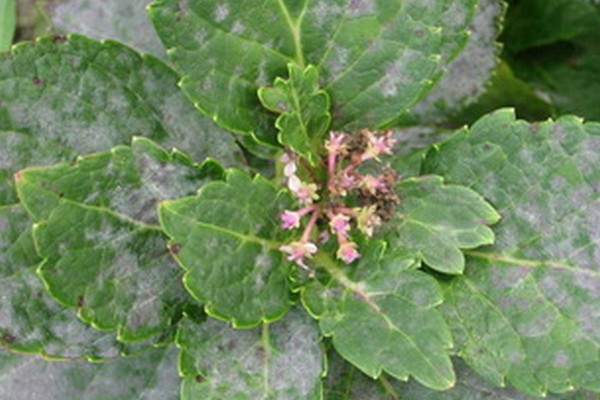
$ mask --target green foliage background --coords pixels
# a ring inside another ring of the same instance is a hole
[[[264,8],[233,9],[252,26],[214,25],[227,13],[214,2],[159,0],[147,11],[149,0],[18,0],[16,20],[9,0],[0,1],[0,49],[50,33],[34,45],[22,43],[0,57],[0,399],[286,399],[529,400],[544,395],[553,400],[600,399],[600,231],[600,123],[600,61],[600,5],[594,0],[522,0],[402,1],[402,13],[390,5],[377,19],[318,21],[317,5],[332,15],[344,1],[310,2],[314,7],[290,7],[287,21],[273,23]],[[378,240],[369,245],[356,271],[327,269],[332,278],[306,283],[292,273],[276,247],[289,238],[267,234],[278,224],[267,211],[290,203],[267,179],[252,179],[243,171],[225,172],[217,162],[272,176],[272,166],[259,157],[273,155],[278,141],[310,156],[330,120],[335,128],[392,127],[401,147],[391,162],[404,178],[398,189],[409,200],[401,205],[397,229],[380,238],[404,250],[389,254]],[[239,267],[229,275],[212,274],[205,261],[220,257],[209,243],[231,251],[219,261]],[[374,51],[341,73],[336,60],[352,59],[365,44],[377,43]],[[276,76],[283,77],[261,94],[261,101],[281,117],[263,108],[254,93]],[[409,362],[384,356],[398,349],[411,356]],[[291,40],[273,43],[268,36],[290,31]],[[351,1],[357,12],[369,12],[367,1]],[[241,39],[244,30],[258,32],[252,42]],[[299,299],[317,323],[292,304]],[[256,264],[280,266],[266,272],[254,269]],[[297,129],[298,121],[309,121],[312,129]],[[335,22],[340,36],[326,36]],[[85,265],[110,266],[101,273]],[[455,215],[435,215],[454,206]],[[193,299],[175,284],[182,280]],[[397,56],[403,62],[384,69]],[[223,49],[238,49],[234,59]],[[251,208],[258,197],[263,208]],[[230,321],[242,331],[212,317]]]

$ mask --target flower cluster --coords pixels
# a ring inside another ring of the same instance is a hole
[[[322,186],[313,181],[314,171],[308,166],[301,164],[299,158],[293,153],[288,151],[280,159],[288,188],[297,200],[300,206],[299,210],[285,210],[279,215],[282,229],[296,229],[301,227],[303,218],[308,218],[300,239],[283,246],[279,249],[288,254],[288,259],[300,266],[308,269],[305,262],[317,252],[318,248],[315,239],[321,244],[328,242],[333,235],[337,243],[336,257],[349,264],[361,257],[357,245],[351,238],[351,232],[354,227],[363,234],[369,237],[373,235],[374,229],[390,216],[399,200],[392,189],[397,177],[390,168],[381,168],[380,155],[391,154],[395,141],[390,130],[380,134],[364,129],[356,135],[340,132],[330,132],[329,138],[325,143],[326,154],[323,160],[323,168],[326,172],[326,181]],[[377,174],[360,172],[363,166],[371,167],[364,169],[377,170]],[[327,226],[319,234],[317,226]],[[300,166],[304,167],[301,175],[299,171]]]

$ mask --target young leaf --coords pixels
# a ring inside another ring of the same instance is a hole
[[[257,176],[253,179],[243,171],[228,169],[225,182],[213,182],[202,187],[196,196],[163,202],[159,209],[161,225],[171,239],[170,246],[176,259],[185,270],[184,283],[188,291],[197,299],[205,304],[205,309],[209,315],[231,321],[236,327],[252,327],[263,321],[270,321],[280,318],[290,307],[288,275],[292,266],[278,249],[286,237],[275,218],[277,210],[284,210],[291,200],[280,192],[265,178]]]
[[[479,246],[494,243],[494,232],[487,226],[497,222],[501,216],[481,196],[469,188],[456,185],[444,185],[442,177],[437,176],[418,177],[401,180],[395,189],[401,201],[393,220],[384,234],[392,252],[396,251],[409,252],[433,269],[444,273],[459,274],[463,272],[465,261],[461,249],[471,249]]]
[[[278,139],[280,143],[291,148],[297,153],[303,155],[313,164],[318,160],[324,136],[328,129],[331,121],[329,110],[330,104],[328,94],[319,88],[318,75],[317,69],[312,65],[304,69],[291,62],[288,66],[289,77],[287,81],[280,78],[276,79],[274,85],[260,88],[258,95],[263,105],[268,109],[281,115],[277,118],[276,125],[279,131]]]
[[[193,400],[197,399],[210,400],[232,399],[247,400],[259,399],[272,400],[284,399],[295,400],[322,400],[321,376],[325,367],[324,355],[321,345],[317,326],[309,317],[295,308],[279,321],[249,330],[234,330],[227,324],[214,319],[198,324],[187,318],[182,320],[177,337],[177,342],[180,347],[180,372],[183,376],[181,400]]]
[[[448,352],[452,345],[452,338],[445,322],[435,307],[442,302],[442,294],[435,280],[423,272],[414,270],[417,265],[413,259],[400,257],[385,261],[378,259],[382,248],[378,246],[366,253],[358,265],[343,270],[324,254],[318,254],[315,261],[326,269],[333,279],[325,285],[315,280],[302,290],[302,300],[309,312],[318,319],[322,333],[326,336],[331,336],[335,350],[371,378],[378,378],[383,371],[403,381],[412,376],[422,384],[437,390],[444,390],[453,386],[455,381],[454,373]]]
[[[12,180],[14,172],[33,164],[45,165],[72,159],[77,155],[106,150],[120,144],[129,144],[134,134],[149,137],[168,147],[174,147],[190,153],[195,159],[202,160],[209,155],[229,165],[238,163],[239,151],[230,134],[215,127],[213,123],[194,109],[177,87],[178,76],[159,60],[149,56],[142,57],[130,49],[116,42],[99,42],[79,36],[73,35],[68,37],[58,36],[39,39],[35,44],[19,44],[10,53],[0,54],[0,97],[2,104],[0,117],[0,205],[16,203]]]
[[[82,319],[103,330],[117,330],[120,341],[136,342],[164,332],[177,316],[178,308],[186,297],[180,282],[179,270],[168,254],[165,237],[158,225],[156,206],[160,200],[179,197],[192,193],[206,180],[204,171],[179,152],[168,153],[147,139],[135,138],[131,147],[119,146],[111,151],[80,157],[75,164],[59,164],[49,167],[31,168],[20,172],[16,179],[20,198],[35,220],[34,237],[38,251],[44,260],[38,271],[52,296],[66,306],[78,308]]]
[[[84,361],[54,362],[30,356],[25,357],[0,352],[0,399],[10,399],[44,400],[51,399],[103,400],[130,400],[134,399],[147,400],[179,400],[179,381],[176,368],[177,358],[177,350],[173,346],[168,348],[150,349],[131,357],[123,357],[104,363],[89,363]]]
[[[549,391],[558,393],[577,388],[600,391],[600,249],[598,245],[600,161],[600,124],[584,123],[576,117],[565,117],[557,121],[530,124],[516,120],[512,110],[501,110],[482,119],[469,130],[460,132],[442,145],[432,149],[424,163],[423,172],[443,174],[451,183],[467,185],[482,194],[496,206],[503,218],[495,229],[497,240],[493,246],[480,251],[470,251],[464,275],[456,277],[447,284],[442,309],[453,330],[460,356],[482,376],[498,385],[503,384],[505,378],[518,389],[537,396]]]
[[[65,0],[59,2],[55,2],[45,5],[49,17],[55,31],[67,33],[78,33],[101,40],[111,39],[119,41],[132,47],[141,52],[152,54],[162,59],[166,59],[166,51],[148,18],[146,7],[151,0],[104,0],[100,2],[92,0]]]
[[[214,118],[220,125],[237,132],[250,133],[266,144],[274,145],[273,116],[261,107],[256,97],[256,90],[285,74],[286,65],[291,62],[303,68],[310,64],[317,65],[324,89],[331,95],[335,129],[379,126],[393,119],[417,102],[440,74],[441,53],[451,48],[457,50],[457,42],[465,43],[468,18],[457,18],[463,9],[472,14],[476,5],[474,0],[447,0],[396,2],[368,0],[340,0],[325,2],[310,0],[297,1],[279,0],[237,2],[225,0],[157,0],[149,10],[159,35],[168,49],[171,60],[184,77],[180,85],[203,111]],[[439,26],[442,16],[453,16],[443,30]]]

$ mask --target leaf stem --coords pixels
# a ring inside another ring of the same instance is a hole
[[[337,263],[325,252],[320,251],[314,256],[314,261],[324,268],[332,277],[344,287],[352,292],[357,296],[368,304],[375,312],[380,313],[380,308],[369,297],[367,293],[365,293],[363,286],[349,279],[343,272]]]
[[[397,400],[401,400],[401,398],[397,391],[394,388],[385,375],[382,373],[378,379],[381,384],[386,392],[386,393],[390,399]]]
[[[288,9],[283,0],[278,0],[278,3],[286,21],[292,35],[293,40],[295,49],[295,53],[296,60],[303,69],[305,66],[305,61],[303,53],[301,40],[300,29],[300,24],[306,10],[306,1],[303,9],[298,20],[294,21],[291,16]]]
[[[476,258],[507,264],[517,265],[534,268],[537,267],[548,267],[573,270],[577,270],[579,272],[589,274],[593,276],[597,276],[597,272],[586,270],[564,263],[548,260],[531,260],[518,258],[507,255],[495,253],[472,250],[466,250],[463,254]]]

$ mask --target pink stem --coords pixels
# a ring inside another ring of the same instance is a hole
[[[316,210],[318,207],[318,206],[313,204],[304,208],[300,209],[296,211],[300,216],[303,216],[307,214],[312,211]]]
[[[305,229],[301,238],[301,242],[305,242],[304,243],[308,242],[308,240],[312,231],[315,226],[317,220],[320,213],[320,210],[315,210],[311,216],[311,217],[305,228]]]
[[[340,245],[344,244],[348,242],[347,236],[343,233],[342,232],[338,232],[336,233],[338,241],[338,242]]]
[[[335,175],[336,163],[336,151],[330,151],[328,155],[328,171],[329,177],[333,177]]]

